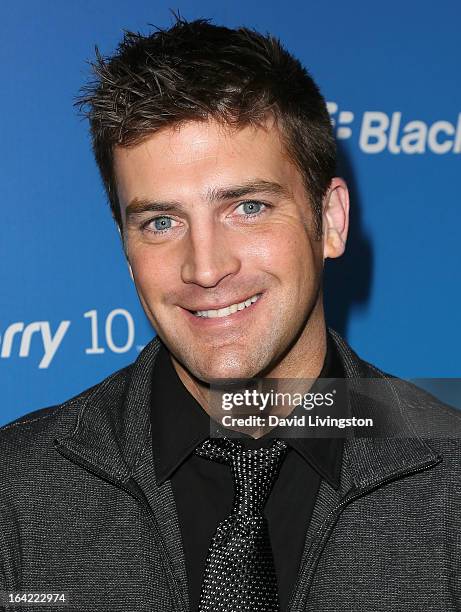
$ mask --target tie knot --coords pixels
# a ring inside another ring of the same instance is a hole
[[[269,447],[254,449],[246,449],[237,441],[226,438],[207,439],[195,451],[198,455],[217,462],[229,464],[231,468],[233,477],[235,490],[234,507],[234,512],[248,515],[261,514],[279,470],[287,449],[286,443],[281,440],[274,440],[273,444]]]

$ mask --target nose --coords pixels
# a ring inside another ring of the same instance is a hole
[[[219,228],[211,221],[205,226],[203,222],[200,228],[196,227],[190,229],[188,242],[183,261],[181,272],[183,282],[196,284],[208,288],[215,287],[226,277],[238,272],[241,264],[239,259],[236,244],[232,245],[231,241],[224,228]]]

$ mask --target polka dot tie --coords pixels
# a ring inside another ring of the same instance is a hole
[[[245,449],[237,441],[225,438],[207,440],[194,451],[200,456],[230,465],[234,481],[235,498],[230,516],[218,525],[217,530],[211,542],[207,558],[199,604],[199,612],[279,612],[277,581],[266,519],[263,510],[286,452],[287,446],[282,440],[276,440],[269,448]]]

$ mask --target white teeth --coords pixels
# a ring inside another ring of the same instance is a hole
[[[217,317],[228,316],[230,313],[231,312],[229,307],[224,307],[226,308],[219,309],[217,312]]]
[[[227,316],[245,308],[256,302],[259,299],[260,295],[255,295],[248,299],[243,302],[230,305],[224,308],[216,310],[212,310],[198,311],[194,313],[197,316],[208,318],[215,318]]]

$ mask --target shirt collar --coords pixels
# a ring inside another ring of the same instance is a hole
[[[170,477],[174,472],[199,444],[209,437],[210,421],[207,414],[183,384],[175,370],[166,347],[162,344],[153,368],[151,406],[151,419],[154,462],[157,483],[161,484]],[[297,452],[324,478],[336,489],[339,485],[343,446],[343,438],[286,438],[286,443]],[[344,378],[344,371],[334,342],[327,333],[327,350],[322,370],[318,378]]]
[[[209,437],[210,425],[208,415],[183,384],[175,370],[166,347],[162,343],[153,370],[151,405],[152,438],[154,451],[154,462],[157,482],[160,484],[170,477],[177,468],[194,450],[199,444]]]

